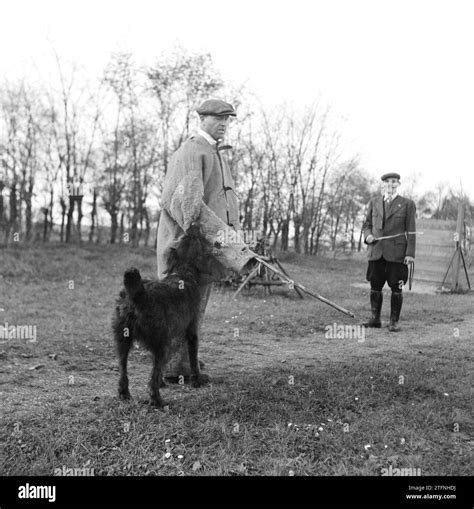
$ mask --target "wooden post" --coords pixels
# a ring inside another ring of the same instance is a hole
[[[462,242],[464,230],[464,202],[460,201],[458,208],[457,223],[456,227],[455,242],[455,247],[456,253],[454,257],[453,264],[452,279],[452,291],[454,292],[463,291],[459,281],[459,275],[462,261],[460,251],[462,248]]]

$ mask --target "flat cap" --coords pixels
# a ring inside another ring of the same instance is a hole
[[[236,112],[232,105],[228,103],[221,100],[214,99],[210,99],[203,102],[195,111],[200,115],[226,116],[236,116]]]
[[[400,176],[398,173],[390,172],[392,173],[387,173],[383,175],[382,174],[381,180],[384,181],[390,178],[394,178],[400,180],[401,177]]]

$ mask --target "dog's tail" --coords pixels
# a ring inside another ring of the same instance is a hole
[[[141,276],[139,271],[135,268],[130,268],[125,271],[124,276],[124,283],[125,289],[128,295],[132,301],[136,304],[142,304],[145,296],[145,290]]]

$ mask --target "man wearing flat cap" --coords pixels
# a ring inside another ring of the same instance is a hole
[[[408,278],[408,264],[414,263],[416,241],[415,226],[416,206],[412,200],[400,196],[397,192],[400,182],[400,175],[396,173],[387,173],[382,176],[382,194],[373,199],[369,202],[366,219],[363,225],[363,232],[365,241],[368,245],[368,261],[367,279],[371,285],[370,300],[372,316],[364,325],[368,327],[381,328],[381,322],[380,318],[383,299],[382,290],[386,282],[391,290],[391,305],[389,330],[396,333],[400,328],[398,324],[403,300],[402,289]],[[391,237],[382,239],[380,237]]]
[[[203,102],[196,110],[200,120],[200,126],[195,134],[191,135],[171,157],[167,173],[165,177],[161,202],[162,206],[158,230],[157,247],[158,277],[163,278],[166,274],[170,250],[178,244],[186,231],[193,222],[199,224],[201,232],[211,245],[215,245],[216,240],[224,238],[236,238],[235,232],[240,229],[239,206],[233,179],[221,150],[231,147],[220,145],[228,127],[230,118],[237,116],[232,104],[216,99],[211,99]],[[219,244],[214,252],[216,260],[211,275],[203,276],[200,281],[199,336],[213,281],[219,279],[227,269],[240,273],[247,264],[251,265],[253,256],[246,244],[238,242]],[[169,381],[175,382],[183,380],[190,375],[187,347],[182,341],[170,362],[165,377]],[[204,374],[201,381],[210,380]]]

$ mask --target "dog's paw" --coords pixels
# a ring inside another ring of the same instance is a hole
[[[149,401],[149,407],[157,409],[161,409],[165,411],[170,408],[169,407],[169,403],[161,398],[155,398],[151,397]]]
[[[212,379],[209,375],[201,373],[201,374],[196,377],[193,376],[191,379],[191,386],[195,388],[197,388],[208,384],[211,383]]]
[[[119,391],[119,399],[123,401],[127,401],[132,399],[132,397],[129,391],[128,390],[126,391]]]

